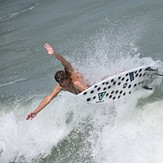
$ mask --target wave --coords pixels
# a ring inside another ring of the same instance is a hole
[[[151,163],[155,162],[160,163],[163,161],[162,157],[160,157],[163,149],[163,145],[162,140],[163,132],[161,128],[163,122],[162,117],[163,113],[162,110],[163,104],[163,100],[158,100],[160,101],[155,101],[150,103],[146,103],[145,105],[140,108],[136,106],[136,101],[129,102],[129,104],[124,104],[117,107],[118,114],[117,115],[113,126],[106,124],[104,126],[98,134],[98,139],[94,140],[93,147],[93,152],[94,158],[98,163],[117,162],[132,162],[134,163],[139,162],[143,162],[147,160]]]
[[[127,159],[131,159],[134,162],[141,162],[149,157],[148,155],[150,152],[150,160],[157,162],[156,158],[159,158],[163,148],[162,140],[163,132],[160,127],[162,123],[162,113],[163,101],[162,99],[149,101],[140,105],[137,105],[142,98],[147,99],[155,93],[144,90],[136,92],[128,98],[111,104],[93,105],[86,104],[79,101],[69,94],[65,93],[60,94],[46,109],[41,112],[31,121],[26,121],[26,115],[37,106],[42,97],[33,96],[28,98],[17,99],[12,103],[4,104],[4,110],[0,112],[0,161],[3,162],[33,162],[31,161],[40,162],[47,159],[49,160],[51,156],[54,162],[60,160],[67,160],[68,156],[69,150],[75,150],[73,155],[71,161],[77,162],[80,160],[90,160],[90,162],[104,163],[111,162],[126,162]],[[76,157],[74,156],[80,151],[80,156]],[[154,153],[151,151],[157,149]],[[52,154],[56,156],[53,159]]]
[[[33,9],[37,6],[38,6],[38,3],[35,4],[29,7],[18,12],[14,12],[8,15],[0,17],[0,21],[6,20],[17,16],[29,11]]]
[[[80,109],[84,106],[78,104],[79,108],[77,109],[73,103],[68,105],[67,102],[71,99],[72,102],[75,102],[76,100],[73,101],[69,95],[63,93],[60,97],[55,100],[56,105],[52,102],[42,113],[44,114],[39,114],[36,118],[31,121],[26,121],[26,114],[33,110],[40,100],[38,97],[34,99],[28,100],[34,97],[29,97],[29,99],[17,99],[12,103],[1,105],[1,108],[5,108],[5,110],[1,111],[0,118],[0,123],[2,124],[0,128],[0,162],[8,162],[12,161],[17,162],[25,161],[30,162],[35,159],[38,163],[40,159],[48,156],[51,152],[53,147],[55,146],[73,130],[75,126],[81,122],[81,118],[84,118],[84,113],[85,115],[89,112],[80,112]],[[8,112],[4,111],[8,109]],[[10,138],[12,134],[12,139]]]
[[[13,81],[7,83],[1,84],[0,83],[0,87],[3,87],[9,85],[15,84],[15,83],[27,80],[26,78],[19,78],[21,79],[17,79]]]

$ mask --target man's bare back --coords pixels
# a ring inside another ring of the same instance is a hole
[[[53,56],[59,60],[64,67],[64,69],[59,71],[55,74],[55,79],[58,83],[54,88],[50,94],[42,100],[42,101],[39,105],[33,112],[29,113],[26,119],[28,120],[31,119],[31,120],[43,109],[50,103],[52,99],[53,99],[62,91],[68,91],[72,93],[77,94],[85,90],[89,87],[89,84],[85,81],[84,77],[80,72],[76,71],[72,65],[66,60],[61,56],[54,51],[50,44],[46,43],[44,46],[47,51],[48,54]]]

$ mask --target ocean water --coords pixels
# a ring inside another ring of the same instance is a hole
[[[41,112],[31,121],[26,120],[27,114],[35,109],[44,97],[50,93],[56,84],[53,77],[55,72],[62,68],[61,64],[55,59],[47,55],[43,47],[45,42],[51,43],[55,50],[67,59],[93,84],[100,81],[103,76],[125,71],[140,66],[153,64],[159,66],[161,71],[163,68],[163,0],[63,0],[22,0],[0,0],[0,162],[5,163],[12,162],[79,163],[163,163],[163,158],[162,154],[163,148],[163,84],[160,78],[153,83],[154,91],[141,90],[136,91],[129,97],[120,101],[113,103],[97,105],[90,105],[79,101],[69,93],[63,92],[56,98]]]

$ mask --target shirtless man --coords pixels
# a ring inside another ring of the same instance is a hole
[[[86,82],[81,74],[74,69],[70,63],[61,56],[55,52],[51,46],[47,42],[44,46],[47,51],[48,54],[53,56],[59,60],[62,64],[64,66],[64,70],[61,70],[56,73],[54,77],[55,79],[58,83],[54,88],[52,92],[46,97],[45,97],[36,109],[28,115],[26,119],[28,120],[31,119],[31,120],[44,108],[50,103],[52,99],[53,99],[62,91],[68,91],[74,94],[77,94],[87,89],[90,86]]]

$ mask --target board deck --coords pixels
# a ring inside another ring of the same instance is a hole
[[[145,66],[141,67],[138,67],[138,68],[127,71],[113,76],[106,79],[92,86],[86,90],[79,94],[77,96],[88,103],[106,103],[114,101],[120,99],[129,95],[134,91],[137,89],[140,89],[147,86],[156,78],[158,71],[158,70],[156,67],[152,66]]]

